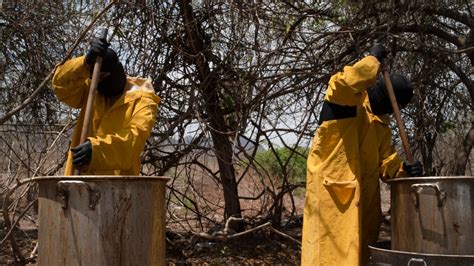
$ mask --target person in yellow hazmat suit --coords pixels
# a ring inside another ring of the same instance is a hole
[[[319,120],[320,125],[317,129],[307,161],[307,178],[302,241],[302,265],[366,265],[368,258],[368,245],[376,242],[382,218],[380,202],[379,179],[385,180],[402,175],[415,176],[422,176],[422,165],[417,160],[412,164],[402,161],[391,144],[391,132],[389,126],[389,115],[393,112],[383,79],[378,77],[382,62],[387,53],[383,46],[377,43],[370,50],[370,54],[351,66],[344,67],[343,71],[335,74],[330,78]],[[405,107],[410,101],[413,95],[413,87],[407,78],[398,74],[392,74],[391,77],[396,97],[401,108]]]
[[[65,168],[65,175],[73,175],[73,166],[80,167],[83,175],[139,175],[141,162],[140,156],[156,120],[157,110],[160,99],[155,93],[150,80],[143,78],[126,76],[123,65],[119,61],[116,52],[109,47],[109,43],[104,39],[92,39],[90,48],[85,56],[70,59],[56,69],[52,82],[53,89],[59,100],[74,108],[82,108],[71,141],[71,146]],[[92,118],[87,140],[83,144],[79,143],[84,118],[88,92],[90,86],[93,67],[96,57],[100,55],[103,59]]]

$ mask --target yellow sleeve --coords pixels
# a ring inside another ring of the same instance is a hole
[[[62,65],[58,66],[53,77],[52,82],[53,89],[59,100],[74,108],[81,108],[87,96],[89,85],[89,72],[84,63],[84,55],[67,61]]]
[[[134,162],[133,160],[140,157],[140,153],[143,151],[146,141],[149,136],[155,122],[158,108],[158,102],[149,97],[142,97],[137,103],[134,110],[130,124],[126,127],[117,131],[113,134],[108,134],[103,136],[91,137],[89,139],[92,145],[92,159],[89,168],[90,171],[99,170],[126,170],[131,168]]]
[[[393,147],[391,141],[391,134],[390,130],[387,126],[383,128],[383,132],[381,132],[383,137],[379,152],[379,156],[381,159],[380,173],[379,173],[382,180],[385,181],[392,178],[397,177],[404,174],[402,167],[402,160],[397,153]]]
[[[375,83],[380,65],[379,61],[373,56],[367,56],[352,66],[348,66],[344,67],[343,71],[337,73],[332,76],[329,82],[329,86],[326,93],[325,100],[337,104],[345,106],[356,106],[360,101],[360,93]]]

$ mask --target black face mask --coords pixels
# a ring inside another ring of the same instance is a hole
[[[126,82],[126,77],[124,69],[121,63],[119,63],[112,69],[110,69],[109,75],[99,82],[97,89],[100,94],[107,97],[114,97],[122,94],[125,88]]]
[[[373,114],[378,115],[390,114],[394,112],[393,111],[390,100],[386,88],[383,78],[379,78],[374,85],[367,90],[370,104]],[[397,74],[391,74],[390,77],[393,87],[396,98],[400,108],[404,108],[410,101],[413,95],[413,88],[409,80],[405,77],[401,75]]]

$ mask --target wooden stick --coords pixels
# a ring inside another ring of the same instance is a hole
[[[231,235],[227,235],[226,232],[221,232],[224,234],[220,235],[212,235],[207,233],[201,232],[203,233],[193,233],[193,236],[190,241],[193,242],[193,237],[197,237],[209,240],[213,240],[226,241],[237,238],[255,231],[265,227],[271,226],[271,221],[266,223],[250,229],[243,232],[237,233]]]
[[[101,71],[101,67],[103,59],[102,57],[98,56],[94,65],[92,79],[88,95],[83,123],[80,138],[80,144],[84,143],[87,139],[90,126],[92,119],[92,115],[94,108],[94,104],[96,91],[100,76]],[[100,39],[106,39],[107,35],[107,28],[104,28],[101,33]],[[75,168],[74,175],[80,175],[81,170],[79,168]]]
[[[286,234],[278,230],[273,227],[271,227],[272,232],[273,231],[279,235],[283,237],[296,243],[300,246],[303,244],[301,242]]]
[[[396,120],[403,146],[407,159],[407,160],[411,165],[414,162],[412,153],[409,144],[403,121],[402,121],[399,107],[397,102],[392,83],[391,84],[390,76],[387,69],[385,65],[382,65],[382,71],[384,80],[389,97]]]

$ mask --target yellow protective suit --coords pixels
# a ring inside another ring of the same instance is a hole
[[[160,98],[154,94],[153,86],[148,79],[127,77],[125,92],[113,103],[108,99],[100,94],[96,93],[92,123],[88,134],[92,147],[92,158],[89,165],[81,174],[88,175],[139,175],[141,162],[140,155],[156,119],[157,110]],[[84,57],[78,57],[68,61],[57,68],[52,81],[54,92],[61,101],[74,108],[82,108],[71,141],[71,147],[79,145],[80,134],[83,124],[85,109],[90,82],[89,73],[84,63]],[[73,175],[72,152],[69,151],[65,169],[65,175]]]
[[[374,56],[367,56],[352,66],[346,66],[343,71],[331,76],[325,98],[326,101],[345,106],[357,106],[356,117],[326,121],[317,129],[307,161],[307,180],[302,241],[302,265],[365,265],[368,258],[368,244],[373,243],[377,240],[381,221],[381,214],[379,184],[379,176],[383,179],[391,178],[399,174],[403,163],[391,145],[391,134],[388,124],[388,116],[375,116],[371,111],[366,90],[370,86],[375,83],[380,64]]]

